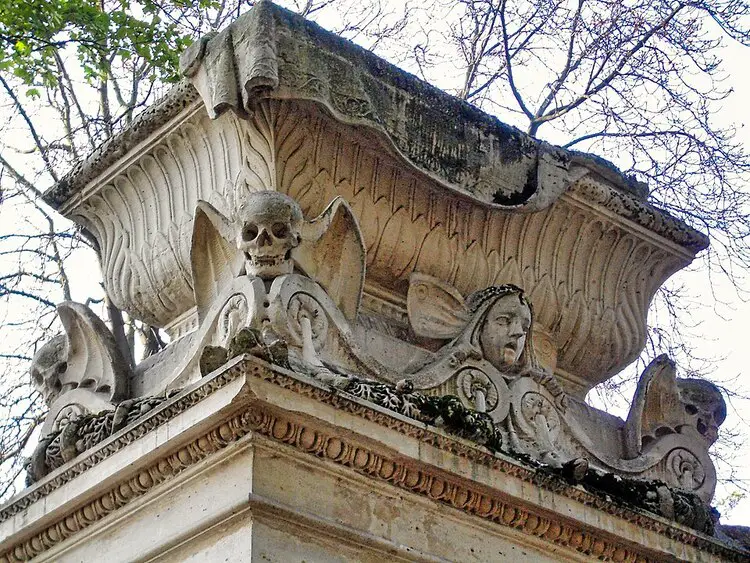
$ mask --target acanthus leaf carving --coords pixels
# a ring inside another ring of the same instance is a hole
[[[228,111],[215,120],[193,116],[72,211],[101,242],[106,288],[113,302],[134,316],[178,334],[185,331],[175,325],[193,307],[189,241],[196,201],[206,200],[227,218],[250,193],[271,189],[295,197],[309,217],[319,215],[333,198],[343,195],[359,222],[367,249],[368,281],[394,294],[403,291],[413,270],[445,280],[466,294],[492,283],[512,283],[524,287],[536,300],[545,299],[536,321],[557,345],[557,364],[576,379],[568,391],[579,393],[622,367],[640,349],[645,333],[646,311],[655,287],[687,258],[682,253],[660,250],[607,216],[592,227],[592,209],[579,199],[597,182],[588,177],[581,178],[551,207],[532,213],[506,213],[448,196],[437,184],[398,164],[398,157],[378,149],[354,130],[332,122],[309,102],[264,100],[257,103],[252,114],[239,117]],[[144,212],[155,222],[137,225],[132,220]],[[608,353],[584,353],[595,346]],[[582,302],[569,305],[577,294]],[[591,306],[600,299],[603,307]]]

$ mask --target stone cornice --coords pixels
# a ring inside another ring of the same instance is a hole
[[[552,494],[628,522],[686,548],[713,554],[725,560],[742,560],[745,556],[712,539],[658,517],[635,510],[564,482],[559,477],[542,473],[500,454],[492,454],[483,448],[353,397],[332,391],[311,380],[246,357],[238,359],[206,378],[98,447],[82,455],[3,507],[0,513],[3,520],[21,512],[139,438],[151,433],[172,418],[186,411],[231,382],[242,381],[247,392],[239,394],[234,411],[228,411],[222,422],[185,444],[180,445],[108,487],[106,491],[43,527],[28,526],[33,537],[5,537],[1,561],[25,560],[40,554],[178,475],[186,469],[251,433],[313,456],[324,459],[368,477],[426,497],[483,519],[516,529],[528,535],[596,557],[614,561],[663,560],[655,551],[633,545],[606,532],[566,518],[495,490],[488,484],[469,480],[428,463],[382,447],[373,439],[340,430],[330,424],[304,414],[304,408],[294,413],[286,403],[306,397],[316,403],[323,403],[405,436],[407,443],[413,441],[462,458],[513,479],[532,484]],[[273,388],[286,390],[288,397],[281,397]]]
[[[689,227],[682,221],[638,198],[587,177],[575,183],[566,195],[590,205],[594,205],[600,210],[606,210],[614,216],[633,223],[648,233],[652,233],[664,238],[675,246],[677,251],[684,255],[687,260],[692,260],[694,254],[707,248],[709,243],[708,237]]]
[[[90,183],[95,181],[110,167],[136,148],[140,144],[162,127],[178,117],[185,109],[194,106],[200,98],[194,87],[188,82],[183,80],[170,89],[166,94],[138,115],[126,128],[103,143],[83,160],[79,162],[56,184],[44,194],[44,201],[54,208],[59,210]]]
[[[136,422],[67,464],[44,479],[24,491],[0,507],[0,522],[4,522],[14,515],[18,514],[34,503],[42,499],[136,440],[153,431],[223,387],[238,377],[239,372],[230,368],[242,360],[238,358],[229,363],[226,367],[212,377],[208,377],[180,393]]]

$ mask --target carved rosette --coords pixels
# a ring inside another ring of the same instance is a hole
[[[499,393],[496,385],[484,372],[478,369],[471,368],[467,368],[460,371],[456,376],[457,382],[457,388],[462,399],[476,410],[480,412],[488,412],[493,411],[497,408],[499,400]]]
[[[328,336],[329,328],[328,318],[322,304],[314,297],[308,293],[302,292],[297,292],[289,300],[287,307],[287,311],[288,321],[287,325],[290,333],[294,338],[294,342],[301,346],[303,340],[302,319],[305,318],[309,320],[312,332],[312,338],[315,349],[320,350]]]
[[[535,459],[554,466],[559,466],[561,459],[570,456],[562,450],[557,440],[562,431],[562,417],[554,403],[554,399],[545,389],[528,377],[521,377],[509,383],[510,399],[510,415],[506,421],[506,425],[511,449],[517,452],[529,455]]]
[[[551,401],[539,392],[529,391],[524,394],[521,398],[520,403],[514,410],[515,419],[518,425],[519,429],[525,436],[533,439],[540,431],[544,432],[553,442],[556,439],[560,431],[560,417]]]
[[[696,455],[684,448],[676,448],[670,452],[666,458],[665,463],[667,474],[670,477],[669,484],[691,492],[699,490],[705,482],[706,478],[706,472],[701,462]]]

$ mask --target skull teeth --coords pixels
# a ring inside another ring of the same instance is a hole
[[[255,256],[245,252],[245,257],[248,262],[255,266],[273,266],[280,265],[284,262],[285,258],[283,255],[279,256]]]

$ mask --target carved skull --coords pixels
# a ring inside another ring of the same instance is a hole
[[[302,210],[292,198],[278,192],[266,191],[251,194],[239,208],[239,231],[237,235],[237,246],[244,253],[246,274],[264,279],[271,279],[277,276],[292,273],[293,265],[290,252],[300,244],[303,218]]]
[[[726,404],[719,389],[713,383],[700,379],[677,379],[681,402],[684,406],[687,417],[706,440],[709,446],[717,440],[719,426],[724,422],[727,413]]]
[[[46,404],[50,405],[60,393],[62,389],[60,377],[67,369],[67,336],[59,335],[54,337],[40,348],[33,357],[30,371],[32,382],[36,389],[42,396]]]

